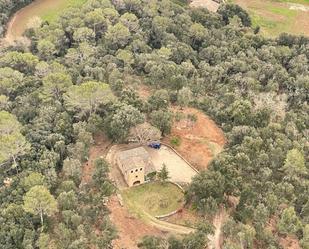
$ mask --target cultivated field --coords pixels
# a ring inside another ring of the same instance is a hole
[[[267,36],[271,37],[275,37],[284,32],[300,35],[305,35],[309,36],[309,0],[280,0],[232,0],[230,2],[236,3],[248,11],[252,19],[254,26],[261,26],[261,33]]]

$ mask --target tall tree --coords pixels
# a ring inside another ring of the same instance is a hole
[[[163,183],[167,181],[170,177],[169,178],[169,174],[166,164],[163,163],[161,170],[158,173],[158,177]]]
[[[151,123],[161,131],[162,136],[163,136],[170,133],[172,124],[172,115],[170,112],[161,110],[159,110],[151,113],[150,117],[151,119]]]
[[[52,73],[43,78],[43,94],[48,98],[52,98],[56,100],[62,100],[62,95],[72,84],[71,76],[67,74],[61,73]]]
[[[50,193],[47,188],[43,186],[38,185],[33,187],[25,194],[24,199],[24,206],[23,206],[25,211],[35,215],[39,215],[40,217],[42,229],[43,230],[44,221],[44,217],[45,215],[50,216],[57,212],[57,202],[53,196]]]
[[[301,224],[300,220],[297,216],[294,208],[293,207],[289,207],[289,208],[284,209],[281,215],[281,217],[278,224],[278,229],[280,233],[285,234],[294,234],[300,230],[301,228]]]
[[[115,98],[109,87],[109,85],[104,83],[100,82],[89,81],[82,84],[70,87],[67,92],[64,96],[65,104],[68,108],[77,112],[79,117],[83,117],[84,116],[88,117],[95,112],[100,104],[106,104],[111,101],[115,100]]]
[[[21,133],[21,125],[17,120],[15,116],[5,111],[0,111],[0,164],[6,161],[10,160],[14,160],[14,166],[18,166],[17,165],[16,159],[20,156],[24,154],[30,148],[30,144],[26,141],[25,137]]]

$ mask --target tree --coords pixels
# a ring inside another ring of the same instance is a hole
[[[220,172],[216,171],[203,171],[193,177],[192,182],[189,187],[186,193],[186,197],[187,201],[190,201],[196,205],[198,210],[204,213],[208,211],[206,207],[209,207],[209,202],[213,203],[212,206],[218,206],[218,204],[222,203],[224,199],[225,187],[225,178]]]
[[[79,113],[78,116],[81,117],[85,116],[88,117],[93,113],[95,113],[100,104],[106,104],[115,100],[115,98],[109,87],[109,85],[101,82],[88,81],[79,85],[71,86],[67,92],[64,96],[65,104],[69,109]]]
[[[238,5],[232,4],[223,4],[218,10],[218,15],[219,13],[222,17],[223,21],[227,24],[231,21],[229,20],[235,16],[237,16],[240,18],[243,25],[248,27],[251,26],[251,20],[249,14],[243,9]]]
[[[72,190],[68,192],[64,192],[60,193],[58,197],[57,198],[57,202],[60,210],[72,210],[76,209],[78,201],[77,202],[77,197],[74,191]]]
[[[94,41],[95,37],[95,34],[93,30],[86,27],[82,27],[80,28],[79,28],[74,32],[73,37],[74,41],[78,43],[86,42],[90,43]]]
[[[155,93],[150,96],[148,100],[149,108],[150,110],[154,110],[165,109],[168,107],[169,103],[169,96],[167,90],[163,89],[159,90],[158,89]]]
[[[44,178],[45,178],[42,174],[35,172],[33,172],[28,175],[28,176],[24,178],[22,184],[26,191],[28,191],[33,187],[39,185],[44,185],[45,183]]]
[[[39,41],[37,47],[40,58],[47,60],[52,59],[55,54],[56,54],[57,50],[55,46],[51,41],[42,39],[44,40],[42,40]]]
[[[72,85],[72,81],[70,75],[62,73],[52,73],[43,78],[43,92],[46,97],[51,97],[57,100],[61,100],[62,98],[62,94]]]
[[[170,112],[161,110],[157,110],[159,111],[155,111],[150,114],[151,122],[151,124],[158,128],[161,132],[162,137],[163,136],[170,133],[172,124],[172,115]]]
[[[188,87],[184,87],[180,90],[179,91],[177,97],[177,102],[181,107],[182,108],[188,106],[188,105],[192,99],[192,92]]]
[[[309,224],[308,224],[304,226],[303,231],[303,237],[301,241],[301,244],[304,249],[309,249]]]
[[[21,125],[17,120],[15,116],[5,111],[0,111],[0,164],[8,160],[14,160],[14,166],[18,166],[17,165],[16,159],[20,156],[25,154],[28,149],[30,149],[30,144],[26,141],[25,137],[21,133]]]
[[[34,72],[36,66],[39,62],[38,58],[34,55],[30,53],[24,53],[13,51],[11,52],[5,53],[5,55],[0,58],[0,67],[10,67],[15,70],[19,71],[26,74],[29,74]]]
[[[239,231],[238,234],[237,234],[239,238],[241,246],[241,248],[253,248],[253,243],[256,233],[255,229],[252,226],[248,225],[242,225],[240,229],[240,233]]]
[[[297,149],[293,149],[289,151],[288,151],[285,162],[283,168],[289,178],[289,176],[301,175],[306,173],[305,160],[303,154]]]
[[[109,166],[107,162],[103,159],[101,158],[97,158],[94,162],[95,169],[93,174],[92,177],[93,182],[96,187],[100,189],[100,194],[103,196],[109,196],[113,193],[114,189],[114,187],[110,181],[108,177],[109,170]]]
[[[293,207],[289,207],[289,208],[284,209],[281,215],[281,217],[278,224],[278,229],[281,234],[294,234],[300,230],[301,228],[301,223],[298,217],[297,216],[295,211]]]
[[[128,105],[123,105],[118,109],[117,109],[115,113],[112,115],[108,130],[107,130],[110,135],[114,140],[119,141],[123,141],[127,138],[130,128],[136,125],[144,122],[144,117],[142,113],[138,110],[132,106]]]
[[[151,236],[144,236],[142,239],[142,241],[138,243],[138,248],[147,249],[162,249],[166,248],[167,244],[163,239],[157,237]]]
[[[167,181],[170,177],[169,178],[169,173],[167,169],[167,166],[163,163],[161,170],[158,172],[158,177],[163,183]]]
[[[70,159],[68,158],[64,160],[63,165],[63,172],[66,177],[71,178],[75,181],[74,182],[78,184],[80,182],[81,178],[81,172],[82,174],[81,166],[82,168],[81,162],[77,159]]]
[[[112,47],[121,48],[125,47],[128,43],[131,36],[129,29],[121,23],[118,23],[113,26],[109,26],[107,31],[105,35],[105,38]]]
[[[141,144],[145,144],[150,141],[154,141],[162,139],[161,138],[161,133],[159,129],[153,126],[146,122],[145,123],[139,124],[131,128],[129,133],[128,140],[131,141],[137,142]]]
[[[50,193],[46,187],[38,185],[31,188],[25,195],[23,199],[24,201],[24,205],[23,207],[25,211],[30,213],[34,215],[38,215],[40,216],[42,229],[43,230],[44,219],[44,215],[50,216],[57,212],[57,202],[53,196]]]
[[[189,30],[189,35],[192,40],[193,47],[194,46],[202,42],[206,37],[208,32],[207,31],[200,23],[196,23],[192,24]]]
[[[0,111],[4,110],[8,110],[9,104],[9,99],[8,97],[4,95],[0,95]]]
[[[24,75],[21,73],[17,71],[10,68],[4,67],[6,68],[0,68],[0,94],[3,94],[8,95],[15,91],[16,91],[16,89],[24,84],[23,79],[24,81]]]

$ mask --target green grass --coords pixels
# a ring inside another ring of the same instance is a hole
[[[79,7],[83,5],[83,4],[87,2],[87,0],[64,0],[59,4],[58,4],[51,9],[44,11],[41,13],[40,14],[41,18],[45,21],[51,22],[57,19],[59,15],[63,12],[64,9],[71,7]]]
[[[274,37],[284,32],[296,34],[301,34],[307,31],[300,27],[295,29],[295,24],[298,20],[300,11],[296,10],[289,9],[288,5],[282,4],[283,3],[294,3],[303,4],[308,6],[309,0],[254,0],[248,0],[248,11],[252,20],[253,27],[260,26],[262,34],[270,37]],[[237,0],[232,0],[232,2],[237,2]]]
[[[249,11],[250,15],[251,15],[252,21],[254,27],[259,26],[262,28],[262,32],[266,35],[269,36],[276,36],[283,32],[290,32],[294,21],[297,14],[297,11],[288,9],[287,8],[277,7],[279,6],[266,5],[265,8],[268,11],[274,14],[279,15],[284,18],[282,19],[284,20],[276,20],[270,17],[268,17],[262,16],[258,14],[253,10]]]
[[[181,190],[176,186],[170,183],[165,183],[163,184],[159,182],[151,182],[153,183],[144,184],[137,186],[132,187],[123,191],[122,194],[124,201],[128,206],[130,210],[139,215],[140,210],[144,212],[153,216],[162,215],[169,213],[182,207],[183,203],[183,194]]]
[[[183,6],[183,7],[188,5],[188,1],[186,0],[172,0],[173,2],[181,6]]]
[[[305,4],[309,4],[309,0],[277,0],[277,2],[283,2],[292,3]],[[272,0],[274,1],[276,0]]]

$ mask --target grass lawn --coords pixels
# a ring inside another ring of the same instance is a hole
[[[182,207],[184,199],[182,191],[176,186],[170,183],[165,183],[163,184],[159,182],[151,182],[153,183],[144,184],[137,186],[132,187],[123,191],[122,194],[124,201],[129,207],[132,211],[138,214],[140,210],[145,212],[153,216],[159,215],[163,215],[169,213]]]
[[[40,15],[43,20],[51,22],[57,19],[57,18],[61,13],[64,9],[71,7],[77,7],[82,6],[85,2],[86,4],[87,0],[64,0],[60,2],[52,8],[48,10],[43,11]]]
[[[300,34],[309,35],[309,11],[303,11],[299,10],[291,9],[291,4],[300,4],[309,7],[309,0],[232,0],[228,1],[238,4],[246,9],[249,13],[251,17],[252,21],[254,27],[259,26],[261,27],[261,34],[271,37],[275,37],[284,32],[295,34]]]

